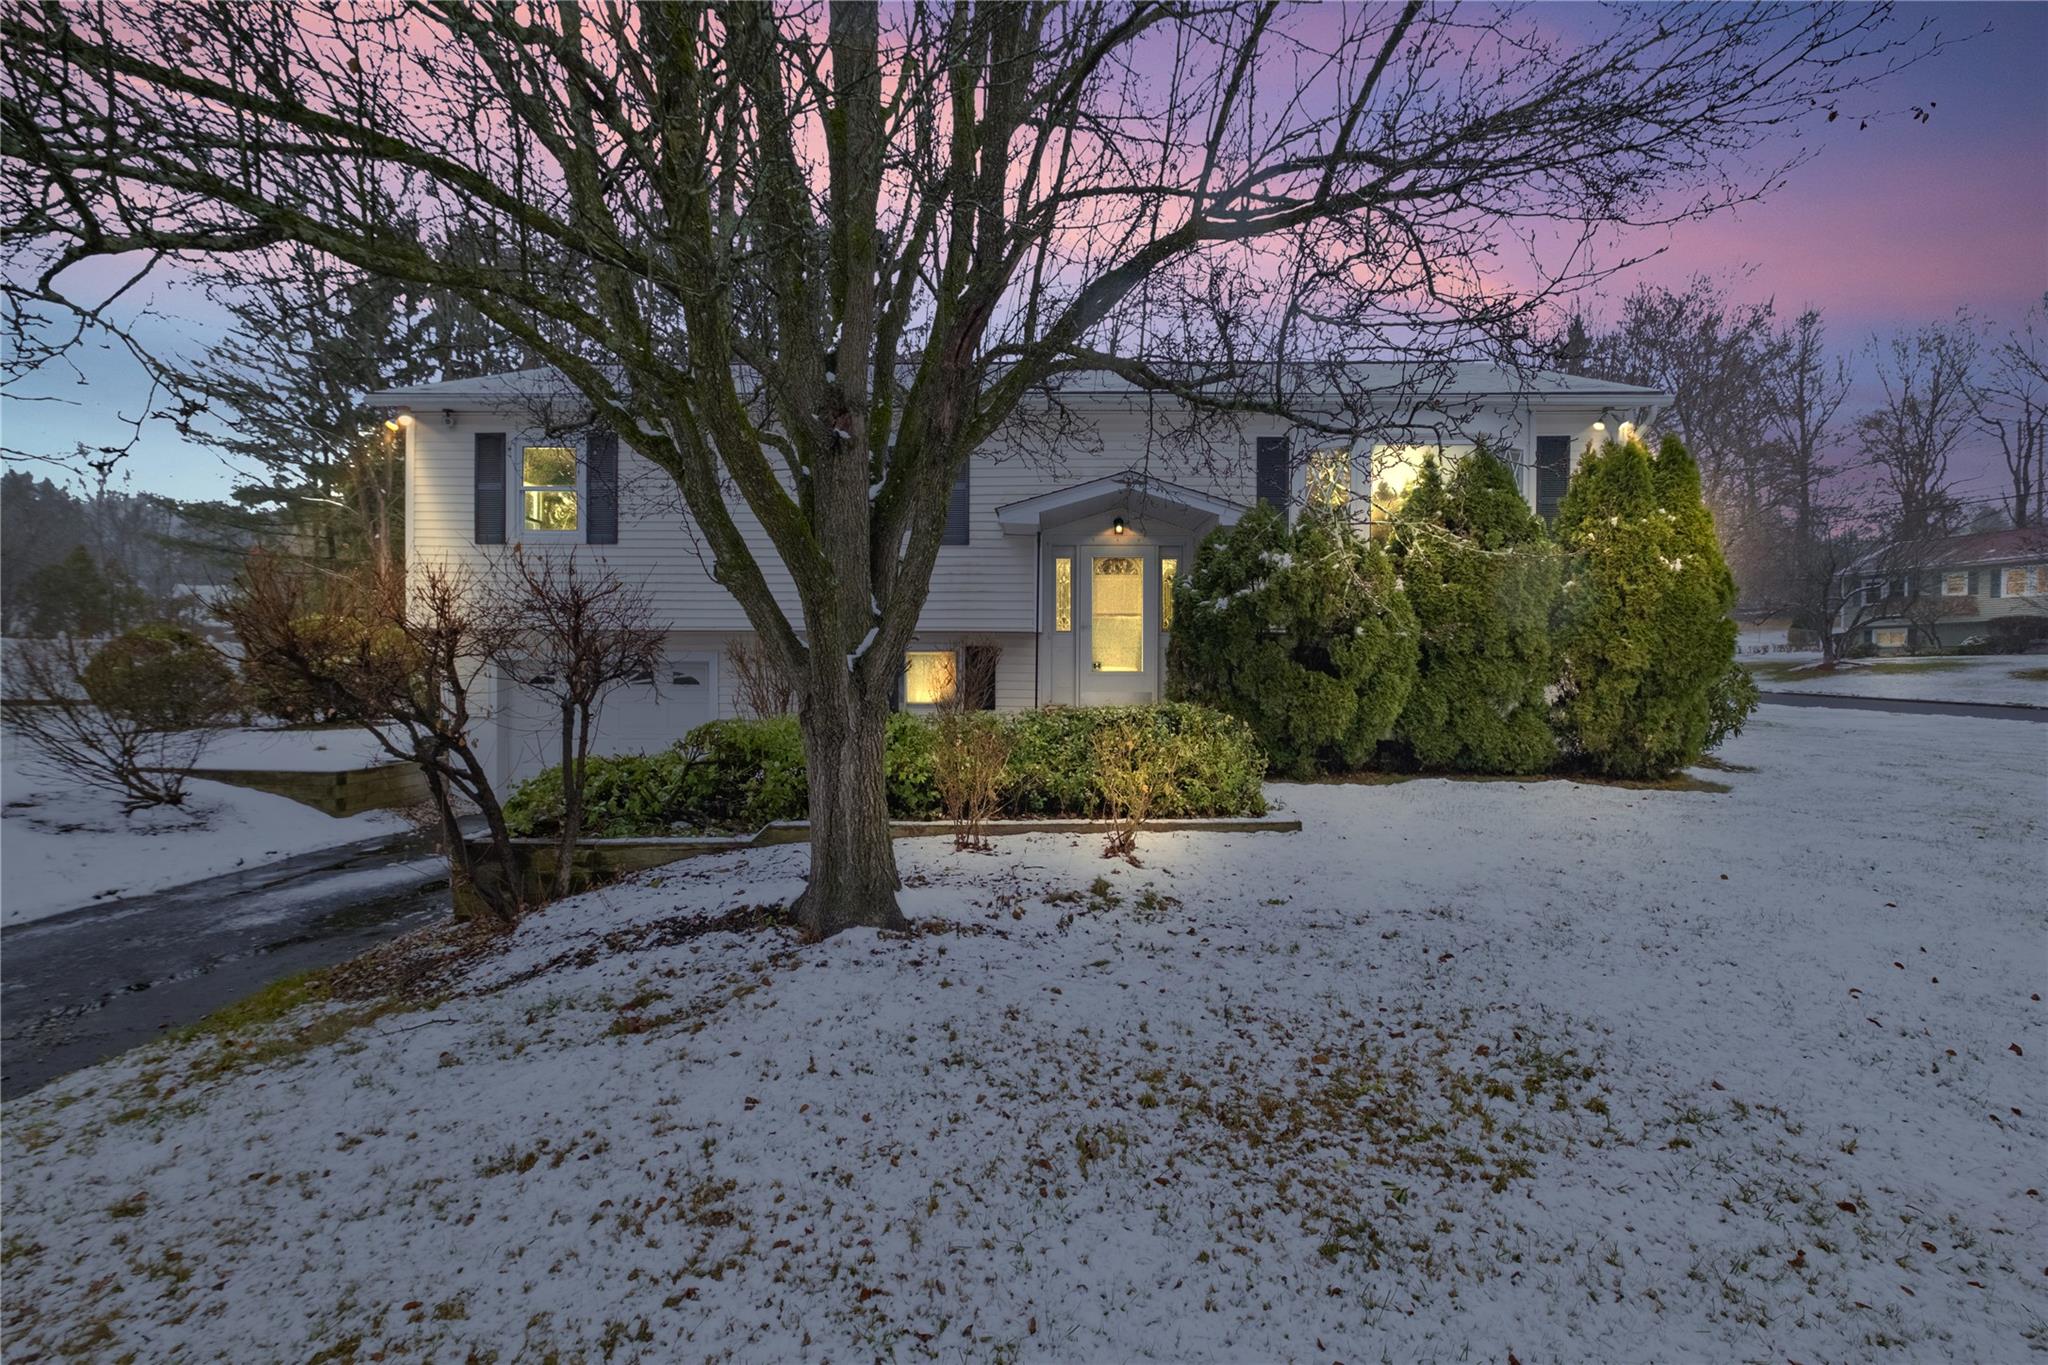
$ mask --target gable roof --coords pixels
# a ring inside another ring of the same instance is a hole
[[[2037,527],[1969,533],[1930,542],[1916,553],[1908,555],[1901,552],[1901,547],[1885,546],[1860,558],[1850,567],[1854,571],[1889,564],[1900,568],[1908,557],[1920,569],[1956,568],[2013,563],[2031,563],[2048,558],[2048,528]]]
[[[1044,493],[996,507],[997,518],[1005,534],[1028,535],[1050,526],[1120,507],[1128,508],[1136,516],[1156,516],[1175,524],[1204,525],[1212,521],[1225,526],[1234,525],[1247,509],[1240,504],[1166,481],[1137,469],[1063,486]]]

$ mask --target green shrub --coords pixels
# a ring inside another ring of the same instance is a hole
[[[179,730],[219,723],[238,705],[235,673],[210,644],[191,631],[168,625],[147,625],[128,631],[96,650],[79,677],[88,699],[103,710],[152,729]]]
[[[1247,727],[1230,717],[1195,706],[1171,703],[1154,706],[1067,708],[1009,714],[996,718],[1011,753],[1002,782],[1008,812],[1028,816],[1093,817],[1103,812],[1094,733],[1108,723],[1137,726],[1172,756],[1177,782],[1153,803],[1155,816],[1262,814],[1265,760]],[[710,831],[750,831],[772,821],[806,816],[807,784],[799,734],[793,717],[720,721],[700,726],[672,748],[651,755],[593,756],[588,763],[585,827],[591,838],[642,837]],[[939,815],[933,724],[917,715],[899,714],[890,718],[885,774],[891,818],[922,821]],[[517,786],[505,803],[506,822],[516,837],[550,834],[558,829],[563,807],[559,769],[551,768]]]
[[[1431,769],[1510,774],[1542,773],[1557,758],[1547,694],[1553,675],[1550,620],[1560,580],[1558,555],[1517,487],[1513,473],[1482,446],[1444,479],[1430,459],[1402,512],[1392,543],[1419,632],[1419,673],[1396,727],[1396,737],[1416,764]]]
[[[1731,660],[1727,667],[1715,682],[1709,694],[1709,724],[1703,752],[1716,752],[1727,740],[1740,734],[1750,716],[1760,703],[1760,693],[1756,683],[1749,671]]]
[[[1714,727],[1714,692],[1733,659],[1736,627],[1730,616],[1736,586],[1721,554],[1701,492],[1697,467],[1677,439],[1668,437],[1655,457],[1639,442],[1611,443],[1589,457],[1574,476],[1560,510],[1557,533],[1569,560],[1556,618],[1559,700],[1554,715],[1566,757],[1595,772],[1627,778],[1663,777],[1699,759]]]
[[[1096,733],[1106,727],[1138,732],[1170,755],[1176,778],[1171,790],[1155,798],[1150,814],[1163,818],[1264,813],[1262,782],[1268,762],[1249,726],[1232,716],[1200,705],[1171,702],[1153,705],[1097,707],[1053,707],[1015,713],[1003,718],[1011,740],[1006,809],[1017,816],[1095,817],[1104,813]]]
[[[1262,505],[1234,527],[1211,533],[1197,556],[1194,572],[1175,589],[1175,628],[1170,642],[1169,675],[1176,695],[1238,716],[1250,726],[1276,772],[1292,776],[1359,768],[1371,760],[1403,709],[1414,681],[1417,656],[1415,621],[1389,556],[1380,546],[1357,536],[1339,516],[1311,511],[1291,528],[1278,511]]]

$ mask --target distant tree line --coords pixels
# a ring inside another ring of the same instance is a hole
[[[1612,326],[1597,329],[1576,318],[1550,347],[1551,362],[1570,372],[1661,388],[1676,396],[1658,425],[1683,437],[1700,466],[1704,491],[1745,608],[1790,611],[1798,624],[1821,632],[1840,607],[1842,570],[1872,552],[1894,552],[1904,568],[1927,542],[1971,530],[2042,527],[2048,520],[2048,294],[2008,332],[1989,328],[1967,313],[1864,343],[1862,359],[1875,382],[1874,402],[1852,409],[1852,354],[1832,344],[1818,308],[1782,318],[1771,303],[1742,304],[1716,282],[1697,278],[1682,289],[1643,285],[1627,298]],[[1995,494],[1966,496],[1959,491],[1955,464],[1972,447],[1999,452],[2003,478]]]

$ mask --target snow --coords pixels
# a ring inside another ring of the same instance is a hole
[[[242,729],[225,731],[210,740],[197,765],[200,770],[250,770],[304,772],[346,771],[397,762],[371,734],[354,729],[282,730]]]
[[[0,755],[0,872],[0,923],[13,926],[115,897],[135,896],[291,856],[401,831],[409,826],[396,814],[378,811],[339,819],[288,798],[205,780],[190,781],[185,808],[146,810],[124,818],[116,796],[43,771],[9,734]]]
[[[1451,781],[1273,787],[1303,834],[1143,835],[1143,869],[1102,860],[1095,838],[1012,836],[990,857],[926,839],[899,843],[914,937],[855,931],[806,947],[782,930],[690,935],[704,915],[793,897],[805,857],[796,845],[693,860],[551,907],[438,1000],[221,1069],[248,1039],[152,1047],[6,1107],[11,1350],[26,1357],[68,1341],[160,1359],[578,1357],[603,1342],[608,1360],[942,1359],[2013,1360],[2043,1335],[2045,981],[2040,727],[2011,721],[1771,709],[1727,749],[1726,792]]]
[[[2040,675],[2048,666],[2048,656],[1946,656],[1842,661],[1833,670],[1821,671],[1818,653],[1789,653],[1772,656],[1768,661],[1742,660],[1754,670],[1759,687],[1764,691],[1875,698],[2048,707],[2048,679]],[[2037,675],[2031,679],[2017,675],[2029,670]]]

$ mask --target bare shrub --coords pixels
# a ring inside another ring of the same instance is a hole
[[[948,707],[941,710],[936,720],[932,768],[942,809],[954,826],[955,847],[964,850],[984,850],[989,847],[984,828],[1002,806],[1012,742],[993,714]]]
[[[502,591],[516,606],[511,628],[500,641],[498,664],[518,684],[547,699],[558,712],[563,806],[553,896],[560,898],[570,893],[575,849],[582,830],[587,763],[595,717],[604,698],[619,685],[652,680],[661,656],[663,634],[654,627],[653,605],[644,589],[623,580],[600,561],[593,572],[579,572],[575,560],[546,554],[527,555],[522,547],[514,549]]]
[[[725,649],[724,658],[733,679],[735,708],[741,715],[762,718],[791,714],[795,711],[796,691],[792,678],[776,664],[755,635],[740,635],[732,638]]]
[[[10,642],[5,658],[6,722],[28,747],[38,764],[59,776],[120,796],[123,814],[158,806],[183,806],[189,775],[215,732],[209,725],[165,726],[147,709],[99,706],[90,698],[85,680],[94,653],[90,644],[69,635],[53,639]]]
[[[1097,731],[1093,741],[1097,771],[1096,780],[1111,827],[1103,851],[1104,858],[1122,858],[1137,867],[1136,840],[1160,797],[1169,790],[1174,779],[1174,756],[1172,748],[1152,729],[1122,719]]]
[[[392,756],[418,765],[426,778],[451,862],[451,879],[458,891],[469,887],[498,927],[511,927],[524,907],[521,879],[500,803],[474,742],[490,717],[477,706],[491,660],[501,657],[518,624],[504,597],[466,572],[428,562],[408,572],[373,566],[337,574],[260,551],[252,553],[219,611],[263,670],[288,682],[309,703],[363,728]],[[458,802],[473,806],[486,823],[493,852],[491,867],[476,864],[460,826]]]

